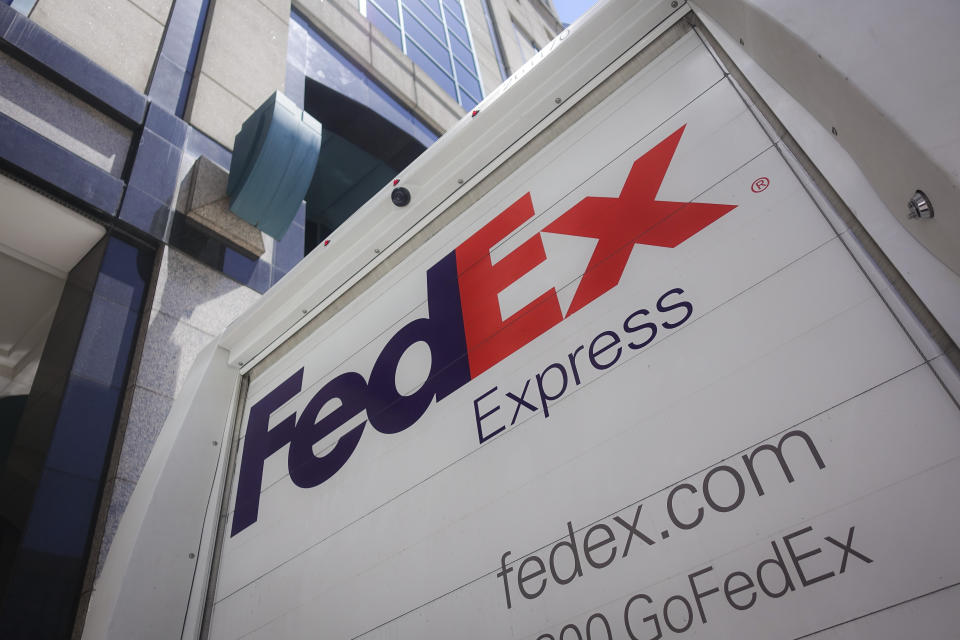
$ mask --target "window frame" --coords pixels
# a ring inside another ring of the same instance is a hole
[[[358,7],[362,15],[368,19],[368,1],[374,5],[374,10],[400,30],[401,50],[410,58],[409,48],[411,44],[435,66],[453,85],[455,91],[450,96],[465,109],[473,107],[483,99],[485,93],[480,75],[476,49],[463,0],[439,0],[440,15],[432,6],[421,0],[358,0]],[[433,37],[435,42],[446,50],[446,64],[441,63],[428,49],[428,45],[407,32],[406,22],[411,18],[417,22],[419,27],[427,31],[429,37]],[[419,10],[427,11],[442,24],[443,34],[442,41],[418,14]],[[460,54],[455,53],[452,39],[470,52],[470,60],[464,60]],[[459,8],[462,19],[446,6],[446,2],[455,3]],[[467,41],[450,25],[453,21],[466,32]],[[399,20],[395,20],[386,6],[396,9]],[[473,96],[474,82],[480,91],[480,96]],[[431,78],[440,83],[428,69],[424,69]],[[459,78],[465,72],[470,78]]]

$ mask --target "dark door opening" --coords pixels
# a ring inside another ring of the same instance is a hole
[[[306,195],[305,254],[319,244],[393,178],[425,150],[423,144],[373,110],[314,80],[306,78],[304,109],[321,123],[323,129],[320,155],[311,185]]]

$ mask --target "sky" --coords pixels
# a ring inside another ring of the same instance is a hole
[[[571,24],[597,2],[597,0],[553,0],[561,22]]]

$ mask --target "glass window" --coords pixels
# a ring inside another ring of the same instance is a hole
[[[439,12],[431,9],[420,0],[414,0],[404,5],[406,10],[415,15],[418,20],[440,41],[442,42],[444,38],[444,30],[442,18]]]
[[[460,4],[459,0],[444,0],[444,6],[449,15],[451,14],[462,22],[464,21],[464,16]]]
[[[371,2],[368,6],[367,16],[371,23],[375,26],[399,47],[403,47],[401,31],[397,23],[390,19],[386,13],[376,5]]]
[[[463,65],[474,72],[473,56],[469,46],[460,41],[457,37],[452,34],[451,35],[450,41],[455,58]]]
[[[383,13],[390,16],[396,23],[399,23],[399,14],[398,7],[395,0],[368,0],[368,7],[373,6],[380,10]]]
[[[451,32],[452,33],[457,35],[462,41],[467,43],[470,41],[466,26],[461,21],[454,17],[448,12],[447,14],[447,25]]]
[[[427,29],[414,17],[408,11],[404,12],[405,21],[404,25],[408,43],[412,42],[432,58],[436,65],[451,73],[451,66],[450,55],[445,43]]]
[[[425,70],[442,89],[446,91],[452,96],[456,97],[456,87],[453,78],[442,69],[414,43],[408,40],[409,43],[408,52],[409,57],[419,66]]]
[[[478,76],[474,53],[465,14],[461,0],[366,0],[361,6],[365,6],[368,19],[395,43],[441,87],[466,108],[472,107],[482,99],[483,93]]]
[[[473,106],[479,102],[482,94],[479,82],[473,74],[457,61],[455,65],[457,72],[457,79],[461,89],[461,92],[465,91],[469,93],[469,99],[465,99],[460,102],[468,107]]]
[[[12,6],[12,8],[24,15],[28,17],[31,10],[32,10],[37,0],[0,0],[5,4]]]

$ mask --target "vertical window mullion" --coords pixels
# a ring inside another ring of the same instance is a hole
[[[443,1],[439,1],[441,20],[443,25],[444,35],[444,40],[446,44],[447,52],[450,59],[450,65],[453,76],[456,93],[456,101],[463,106],[459,81],[458,79],[456,65],[453,54],[449,31],[447,24],[446,13]]]
[[[457,0],[460,4],[462,14],[464,19],[463,22],[468,38],[468,42],[471,53],[473,57],[474,70],[481,94],[480,98],[482,101],[484,92],[483,83],[480,73],[479,64],[469,23],[469,19],[466,8],[461,0]]]
[[[404,14],[404,8],[401,0],[392,0],[397,4],[401,36],[402,51],[406,56],[408,50]]]

